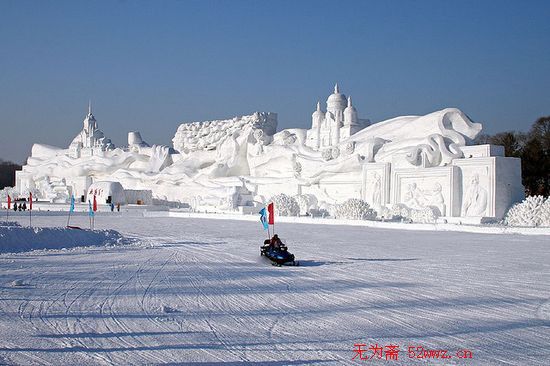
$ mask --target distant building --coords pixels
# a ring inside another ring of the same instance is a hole
[[[327,100],[327,112],[322,112],[320,102],[317,103],[317,109],[312,115],[312,125],[311,129],[307,131],[307,136],[306,145],[315,149],[325,148],[337,145],[342,141],[348,138],[360,130],[368,126],[371,122],[367,119],[359,119],[356,108],[352,104],[351,95],[347,100],[345,95],[339,92],[338,84],[335,84],[334,93],[329,96]]]

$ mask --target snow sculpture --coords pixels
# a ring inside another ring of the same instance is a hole
[[[307,133],[307,138],[306,145],[316,149],[329,147],[338,145],[342,141],[348,138],[370,123],[368,119],[360,119],[350,97],[346,99],[345,95],[340,93],[338,84],[335,84],[334,93],[329,96],[327,100],[327,112],[322,112],[320,102],[317,103],[317,109],[312,115],[312,127]]]
[[[172,158],[170,152],[170,148],[166,146],[156,145],[152,145],[151,152],[149,162],[149,172],[159,172],[166,167],[173,163]]]
[[[463,204],[462,211],[462,216],[478,216],[482,215],[485,211],[487,206],[487,190],[479,186],[479,176],[477,173],[472,176]]]
[[[463,156],[461,147],[471,142],[481,130],[481,124],[471,122],[469,118],[459,110],[454,108],[449,108],[423,116],[408,116],[395,118],[382,122],[374,124],[358,133],[355,138],[365,140],[367,144],[382,145],[380,149],[375,153],[375,162],[385,161],[392,162],[399,155],[404,156],[407,162],[415,166],[430,167],[448,165],[452,160]]]
[[[533,227],[537,226],[546,227],[550,227],[550,197],[546,197],[540,196],[530,196],[528,197],[520,203],[516,204],[510,208],[505,217],[505,223],[510,226],[526,226]]]
[[[315,196],[308,194],[304,194],[300,195],[293,196],[296,201],[299,207],[299,211],[300,215],[306,215],[317,208],[317,199]]]
[[[136,130],[128,134],[128,147],[116,148],[99,130],[90,105],[82,130],[67,150],[36,143],[26,165],[15,175],[18,192],[38,190],[40,199],[62,201],[71,195],[86,196],[89,186],[98,181],[120,182],[125,191],[151,192],[152,199],[191,205],[194,210],[254,212],[271,197],[283,194],[289,197],[297,197],[296,207],[291,209],[291,215],[310,211],[335,213],[337,206],[351,199],[361,199],[376,211],[390,213],[393,207],[409,210],[404,218],[415,214],[418,220],[433,220],[418,217],[467,217],[474,222],[485,217],[502,218],[510,205],[523,199],[520,159],[504,157],[503,147],[489,145],[472,145],[474,139],[481,130],[481,124],[472,122],[463,112],[455,108],[448,108],[422,116],[404,116],[372,124],[368,119],[360,119],[352,100],[341,93],[337,85],[328,98],[325,111],[319,102],[312,116],[310,129],[291,128],[277,132],[277,114],[264,111],[224,120],[184,123],[179,126],[173,138],[173,147],[154,145],[150,147]]]
[[[138,152],[140,148],[150,147],[149,146],[144,140],[143,142],[140,132],[136,131],[132,131],[128,133],[128,150]]]
[[[43,176],[35,181],[36,188],[40,192],[42,197],[52,203],[60,203],[65,202],[70,198],[70,193],[67,188],[65,179],[58,179],[47,176]]]
[[[86,200],[92,202],[94,195],[98,204],[107,204],[111,203],[116,204],[126,204],[126,199],[124,190],[122,186],[119,182],[102,181],[98,181],[91,184],[89,188],[88,188]]]
[[[72,141],[69,148],[72,152],[74,157],[79,158],[82,156],[99,155],[101,156],[103,151],[115,149],[113,144],[112,144],[110,139],[106,139],[102,131],[98,129],[97,122],[93,114],[92,115],[91,101],[89,104],[88,113],[83,122],[83,129]]]
[[[362,200],[358,199],[348,199],[347,201],[337,206],[336,214],[337,218],[341,219],[362,220],[374,220],[377,215],[376,211],[370,208],[369,204]]]

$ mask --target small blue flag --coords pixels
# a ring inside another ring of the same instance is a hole
[[[70,211],[71,213],[74,212],[75,206],[75,200],[74,196],[71,196],[70,207]]]
[[[263,209],[259,211],[259,212],[261,216],[260,219],[261,223],[263,224],[264,230],[267,230],[269,226],[267,220],[267,213],[265,208],[261,208]]]
[[[92,208],[92,204],[91,204],[90,200],[88,200],[89,208],[89,216],[92,217],[94,216],[94,212]]]

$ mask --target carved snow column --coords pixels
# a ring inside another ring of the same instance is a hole
[[[312,130],[307,132],[311,134],[309,137],[309,146],[316,149],[320,148],[320,138],[321,140],[320,132],[321,126],[324,116],[323,112],[321,110],[320,101],[317,102],[317,107],[316,111],[312,115]]]
[[[367,162],[363,164],[362,171],[362,181],[361,198],[374,208],[377,209],[387,205],[390,201],[391,163],[371,163]]]
[[[338,145],[340,141],[340,131],[342,124],[342,119],[343,119],[341,115],[342,114],[341,112],[335,115],[335,121],[333,129],[334,133],[332,135],[333,139],[331,145],[334,146]]]
[[[330,130],[330,140],[329,144],[333,146],[337,145],[340,141],[340,129],[344,120],[344,116],[343,112],[347,105],[347,101],[345,95],[341,94],[339,91],[338,85],[336,84],[334,89],[334,93],[329,96],[327,100],[327,111],[327,115],[332,115],[334,119],[331,121]]]
[[[348,99],[348,103],[346,108],[344,111],[344,125],[340,133],[340,137],[342,140],[348,138],[352,135],[359,130],[358,117],[357,111],[352,104],[351,95]]]
[[[23,170],[15,172],[15,180],[16,186],[18,189],[18,193],[22,196],[23,196],[27,195],[29,190],[35,188],[35,185],[32,174],[28,172],[24,171],[26,167],[23,167]]]

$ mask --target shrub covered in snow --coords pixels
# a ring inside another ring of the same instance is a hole
[[[394,204],[392,208],[390,212],[391,212],[391,216],[395,218],[410,218],[410,215],[411,209],[406,206],[407,205],[401,204]]]
[[[399,220],[403,217],[399,214],[401,213],[394,214],[393,209],[386,206],[381,206],[377,211],[377,218],[386,221],[390,220],[391,221],[395,220]]]
[[[309,211],[309,215],[310,213],[311,217],[319,217],[324,218],[330,216],[330,214],[326,209],[322,209],[321,208],[317,209],[310,209]]]
[[[528,226],[532,227],[537,226],[547,227],[550,226],[550,197],[536,196],[529,196],[520,203],[516,204],[509,209],[506,215],[505,220],[506,225],[513,226]]]
[[[424,223],[435,223],[439,215],[439,209],[428,206],[420,209],[412,209],[410,214],[410,218],[413,222]]]
[[[275,214],[282,216],[298,216],[300,212],[300,208],[295,198],[289,196],[285,194],[279,194],[272,197],[271,200],[274,204]]]
[[[368,203],[362,200],[358,199],[349,199],[341,204],[337,206],[336,213],[337,218],[345,219],[358,220],[374,220],[376,217],[376,211],[371,208]]]
[[[435,223],[439,215],[439,209],[432,207],[427,206],[420,209],[411,208],[403,204],[394,204],[390,212],[392,216],[388,218],[396,218],[407,219],[414,222],[423,223]]]

